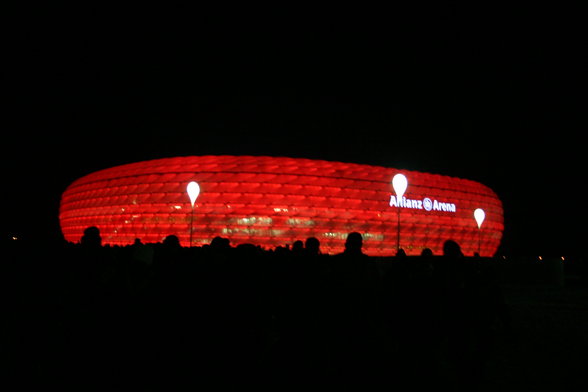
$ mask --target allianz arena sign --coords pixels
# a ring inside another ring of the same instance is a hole
[[[66,188],[61,198],[59,218],[65,240],[78,242],[86,226],[98,226],[105,244],[128,245],[138,238],[144,243],[159,242],[168,235],[177,234],[183,246],[201,246],[209,243],[216,235],[228,238],[233,246],[243,243],[251,243],[268,249],[289,244],[312,236],[319,239],[322,252],[332,254],[342,252],[347,234],[353,231],[363,233],[364,250],[368,255],[387,256],[395,254],[399,243],[408,255],[415,255],[428,248],[441,255],[444,240],[452,239],[458,242],[466,256],[478,251],[483,256],[493,256],[500,243],[504,227],[502,203],[494,192],[483,184],[470,180],[434,174],[368,165],[283,157],[251,156],[187,156],[146,161],[117,166],[91,173],[75,181]],[[191,200],[187,193],[187,184],[197,182],[199,192],[197,199]],[[474,210],[483,210],[485,218],[480,227],[474,218]]]
[[[436,200],[431,200],[430,198],[426,197],[421,200],[413,200],[403,197],[399,200],[397,196],[392,195],[390,199],[390,206],[395,207],[418,209],[428,211],[433,211],[456,212],[456,205],[452,203],[441,202]]]

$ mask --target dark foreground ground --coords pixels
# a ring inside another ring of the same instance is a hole
[[[205,267],[184,266],[171,274],[148,270],[139,264],[114,263],[109,267],[80,268],[79,254],[76,249],[57,254],[66,257],[56,260],[43,252],[5,259],[1,269],[0,372],[3,390],[51,388],[74,390],[210,390],[253,385],[258,390],[279,390],[310,388],[346,390],[429,390],[433,389],[495,391],[579,391],[588,389],[588,281],[583,267],[569,271],[559,263],[496,261],[497,281],[509,313],[510,327],[498,324],[489,329],[491,347],[485,349],[483,372],[473,377],[474,384],[460,380],[442,338],[438,348],[421,347],[424,357],[414,357],[410,366],[406,356],[411,354],[411,346],[406,346],[401,321],[414,310],[406,308],[396,313],[391,323],[374,320],[349,327],[345,320],[356,322],[362,318],[345,318],[347,302],[332,290],[345,295],[342,282],[329,285],[307,279],[311,274],[293,269],[299,260],[282,268],[268,273],[268,266],[276,265],[277,255],[256,255],[246,269],[243,263],[228,265],[219,273],[216,260]],[[408,331],[413,345],[416,336],[431,337],[426,311],[416,326],[419,332]],[[352,335],[365,335],[369,349],[350,350],[348,344],[357,344]],[[413,298],[417,292],[405,286],[397,297]],[[308,333],[302,336],[291,324],[300,322],[301,313],[305,319],[299,326]],[[316,297],[298,297],[314,284]],[[382,302],[386,313],[396,298],[387,296]],[[118,249],[119,262],[132,254]],[[333,317],[323,315],[334,307],[340,307]],[[341,261],[329,257],[328,262],[332,267]],[[300,314],[298,298],[306,302]],[[402,278],[395,281],[401,287],[406,280]],[[403,307],[406,301],[397,301],[395,306]],[[419,306],[427,306],[428,296]],[[345,332],[333,338],[334,331]]]
[[[588,286],[569,280],[563,287],[548,285],[504,285],[504,292],[507,303],[511,311],[513,331],[511,336],[498,339],[493,356],[488,363],[486,378],[480,389],[485,391],[522,390],[534,391],[539,390],[565,391],[586,390],[588,383]]]

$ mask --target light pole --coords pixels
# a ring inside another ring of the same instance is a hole
[[[480,255],[481,243],[481,226],[485,218],[485,213],[483,209],[479,208],[477,208],[474,212],[474,217],[477,223],[478,229],[478,255]]]
[[[200,191],[200,187],[198,183],[194,181],[191,181],[187,186],[187,192],[191,202],[191,210],[190,227],[189,246],[192,247],[193,228],[193,224],[194,208],[195,202],[199,195]]]
[[[396,205],[397,209],[397,251],[401,250],[400,249],[400,210],[402,203],[402,198],[407,188],[408,182],[406,176],[400,173],[398,173],[393,177],[392,181],[392,185],[394,190],[396,194],[397,201]]]

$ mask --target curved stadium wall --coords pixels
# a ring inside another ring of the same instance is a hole
[[[466,256],[478,251],[483,256],[492,256],[499,246],[504,226],[502,203],[491,189],[475,181],[440,175],[359,164],[279,157],[235,156],[187,156],[146,161],[123,165],[91,173],[73,182],[62,194],[59,217],[62,232],[67,241],[78,242],[86,226],[98,226],[105,244],[129,245],[138,237],[143,243],[160,242],[168,235],[177,234],[183,246],[189,246],[190,230],[192,226],[192,246],[201,246],[209,243],[216,236],[228,237],[233,245],[250,243],[270,249],[314,236],[319,239],[323,253],[333,254],[343,251],[347,234],[355,230],[363,234],[365,254],[376,256],[388,256],[396,253],[400,231],[400,246],[410,255],[416,255],[428,247],[436,254],[441,254],[443,242],[448,239],[457,240]],[[396,173],[405,174],[408,184],[403,199],[397,200],[391,181]],[[201,190],[193,211],[186,190],[189,181],[197,181]],[[481,207],[487,215],[479,229],[472,212]]]

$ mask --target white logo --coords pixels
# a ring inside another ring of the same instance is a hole
[[[433,202],[428,198],[424,198],[423,201],[423,208],[427,211],[431,211],[433,207]]]

